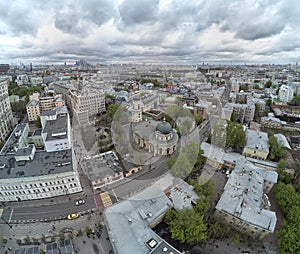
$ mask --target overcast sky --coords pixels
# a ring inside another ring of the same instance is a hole
[[[37,62],[72,62],[82,58],[90,62],[111,63],[119,62],[168,63],[180,64],[185,63],[190,64],[219,61],[241,63],[245,62],[256,63],[291,63],[300,62],[300,7],[299,0],[162,0],[53,0],[49,1],[33,0],[16,0],[12,1],[0,0],[0,63]]]

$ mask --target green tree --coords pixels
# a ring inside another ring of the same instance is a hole
[[[196,113],[193,114],[196,124],[197,125],[199,125],[203,120],[201,115]]]
[[[269,80],[265,83],[265,88],[270,88],[272,86],[272,82],[273,81]]]
[[[272,104],[272,99],[267,99],[266,102],[266,106],[269,106],[269,108]]]
[[[292,105],[299,106],[300,104],[300,96],[296,96],[291,100],[290,104]]]
[[[239,91],[243,91],[241,90],[246,91],[248,90],[248,84],[243,84],[242,86],[241,84]]]
[[[233,122],[237,122],[239,118],[238,113],[236,112],[232,112],[231,117],[231,121]]]
[[[269,139],[270,150],[268,158],[269,158],[269,160],[278,162],[281,159],[286,157],[287,155],[285,148],[280,144],[275,136],[270,136]]]
[[[226,145],[227,147],[231,147],[237,152],[239,151],[245,146],[246,142],[246,135],[245,133],[242,125],[232,122],[228,122],[228,124],[226,130]]]
[[[39,116],[35,122],[36,127],[38,128],[42,128],[41,120]]]
[[[108,106],[108,116],[112,119],[113,119],[115,114],[119,108],[121,106],[118,104],[112,104]]]
[[[206,239],[207,239],[207,233],[206,235],[207,226],[203,219],[203,215],[197,212],[193,209],[185,209],[178,211],[171,209],[166,213],[166,221],[168,225],[173,239],[178,240],[182,243],[194,244]]]

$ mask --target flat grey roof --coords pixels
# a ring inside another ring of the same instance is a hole
[[[253,130],[248,129],[246,132],[246,136],[247,140],[245,148],[250,148],[254,150],[257,150],[269,153],[268,133],[264,132]]]
[[[84,165],[88,174],[89,180],[93,181],[105,178],[105,177],[110,176],[123,171],[118,161],[113,154],[114,153],[107,153],[105,154],[97,155],[85,160],[85,164]]]
[[[6,142],[2,149],[0,153],[2,155],[9,153],[11,153],[15,147],[18,147],[18,142],[21,134],[23,133],[25,129],[28,124],[26,123],[22,124],[18,124],[13,131]]]
[[[34,145],[30,144],[26,147],[22,148],[18,148],[17,153],[16,151],[15,156],[26,156],[31,154],[33,149],[34,149]]]
[[[43,130],[43,133],[47,133],[46,141],[61,139],[63,139],[67,138],[68,129],[67,126],[68,115],[64,113],[60,114],[57,114],[57,116],[55,120],[47,120],[45,126]]]
[[[39,104],[39,102],[35,100],[30,100],[32,101],[28,102],[27,106],[35,106]]]
[[[4,179],[26,177],[34,177],[46,175],[51,174],[57,174],[67,172],[73,170],[72,157],[72,153],[71,149],[66,150],[52,152],[40,151],[36,151],[33,161],[16,161],[14,155],[0,155],[0,179]]]

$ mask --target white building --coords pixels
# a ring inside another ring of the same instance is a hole
[[[65,107],[64,109],[58,109],[55,114],[53,113],[46,116],[42,119],[43,131],[37,129],[34,133],[30,133],[28,124],[18,124],[14,130],[0,152],[0,201],[14,201],[38,199],[47,198],[75,193],[82,191],[78,173],[74,153],[70,145],[70,121]],[[44,150],[36,149],[44,146]]]
[[[293,88],[290,87],[286,85],[282,85],[279,90],[279,92],[278,96],[279,100],[286,103],[291,101],[293,98],[294,91]]]
[[[8,91],[8,87],[9,81],[8,79],[2,80],[0,78],[0,120],[1,118],[0,125],[0,142],[2,142],[6,139],[13,127],[13,116],[9,100]]]

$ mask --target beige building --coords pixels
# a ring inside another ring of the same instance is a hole
[[[90,88],[87,88],[83,90],[71,90],[70,93],[71,101],[72,105],[73,117],[75,117],[79,123],[83,125],[89,123],[89,118],[94,116],[99,113],[105,112],[106,111],[105,104],[105,96],[102,90]]]
[[[13,116],[9,100],[8,91],[9,80],[8,79],[2,80],[0,78],[0,120],[1,118],[0,125],[0,142],[4,142],[7,137],[11,131],[13,127]]]
[[[269,152],[269,149],[268,134],[264,132],[253,130],[248,129],[246,132],[246,137],[247,141],[242,154],[245,156],[257,159],[266,160],[268,156]]]
[[[62,95],[58,94],[57,94],[53,96],[42,97],[41,98],[40,93],[36,92],[37,93],[34,93],[29,96],[29,100],[30,100],[26,106],[27,114],[29,122],[32,122],[37,120],[40,116],[41,112],[51,111],[53,108],[65,106],[65,103],[63,99],[62,100]]]

